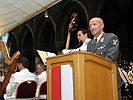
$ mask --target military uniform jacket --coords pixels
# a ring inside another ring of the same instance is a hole
[[[107,59],[113,61],[117,61],[119,50],[119,42],[118,38],[115,34],[111,33],[103,33],[103,34],[97,44],[93,38],[88,44],[87,47],[87,51],[90,52],[94,53]]]

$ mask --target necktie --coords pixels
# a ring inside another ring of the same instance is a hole
[[[97,44],[97,39],[94,39],[95,44]]]

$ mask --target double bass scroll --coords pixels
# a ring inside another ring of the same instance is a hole
[[[13,74],[16,68],[17,62],[18,57],[19,59],[20,53],[18,50],[12,57],[13,58],[10,58],[8,50],[6,44],[2,41],[0,39],[0,48],[5,58],[6,63],[10,66],[9,70],[7,74],[8,75],[6,75],[1,87],[0,88],[0,96],[4,94],[6,90],[6,87],[9,82],[11,75],[12,74]]]

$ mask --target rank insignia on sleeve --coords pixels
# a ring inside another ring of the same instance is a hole
[[[119,40],[113,40],[113,45],[116,45],[118,41]]]

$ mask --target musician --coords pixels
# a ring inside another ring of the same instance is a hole
[[[17,65],[19,72],[17,72],[13,74],[12,75],[6,89],[6,94],[4,96],[5,100],[14,100],[16,88],[18,84],[22,82],[22,81],[31,80],[37,81],[37,78],[33,73],[29,72],[28,68],[29,64],[28,59],[25,57],[20,57],[22,58],[18,59]]]
[[[62,52],[65,54],[76,51],[87,51],[87,46],[88,42],[92,39],[89,38],[89,34],[87,30],[85,29],[81,29],[77,32],[77,36],[79,43],[76,47],[76,49],[65,50],[65,48]]]
[[[36,95],[37,98],[38,96],[38,94],[40,86],[41,83],[46,81],[46,74],[47,76],[46,71],[46,65],[45,65],[41,63],[40,62],[37,66],[37,71],[38,85]]]
[[[46,65],[45,65],[41,63],[40,62],[37,66],[37,71],[38,83],[39,85],[42,81],[46,81]]]
[[[126,71],[122,69],[121,65],[120,67],[119,65],[118,70],[120,74],[120,78],[121,76],[122,81],[125,85],[126,88],[128,84],[131,84],[131,82]]]
[[[130,88],[129,87],[131,83],[131,82],[128,77],[127,73],[123,68],[122,64],[119,64],[118,69],[118,70],[120,74],[121,80],[122,78],[122,84],[121,89],[122,93],[121,91],[122,96],[122,100],[123,100],[123,98],[127,96],[127,94],[126,90]]]
[[[133,61],[130,61],[130,65],[132,69],[128,72],[128,76],[131,81],[132,85],[133,83]]]
[[[102,19],[97,17],[92,18],[89,22],[89,27],[91,32],[94,37],[87,45],[87,51],[90,52],[94,53],[105,58],[109,60],[114,61],[116,62],[118,57],[119,49],[119,42],[118,38],[115,34],[111,33],[106,33],[103,31],[104,25],[104,23]],[[118,85],[119,97],[118,95],[119,99],[120,100],[121,100],[121,82],[119,73],[117,73]]]

